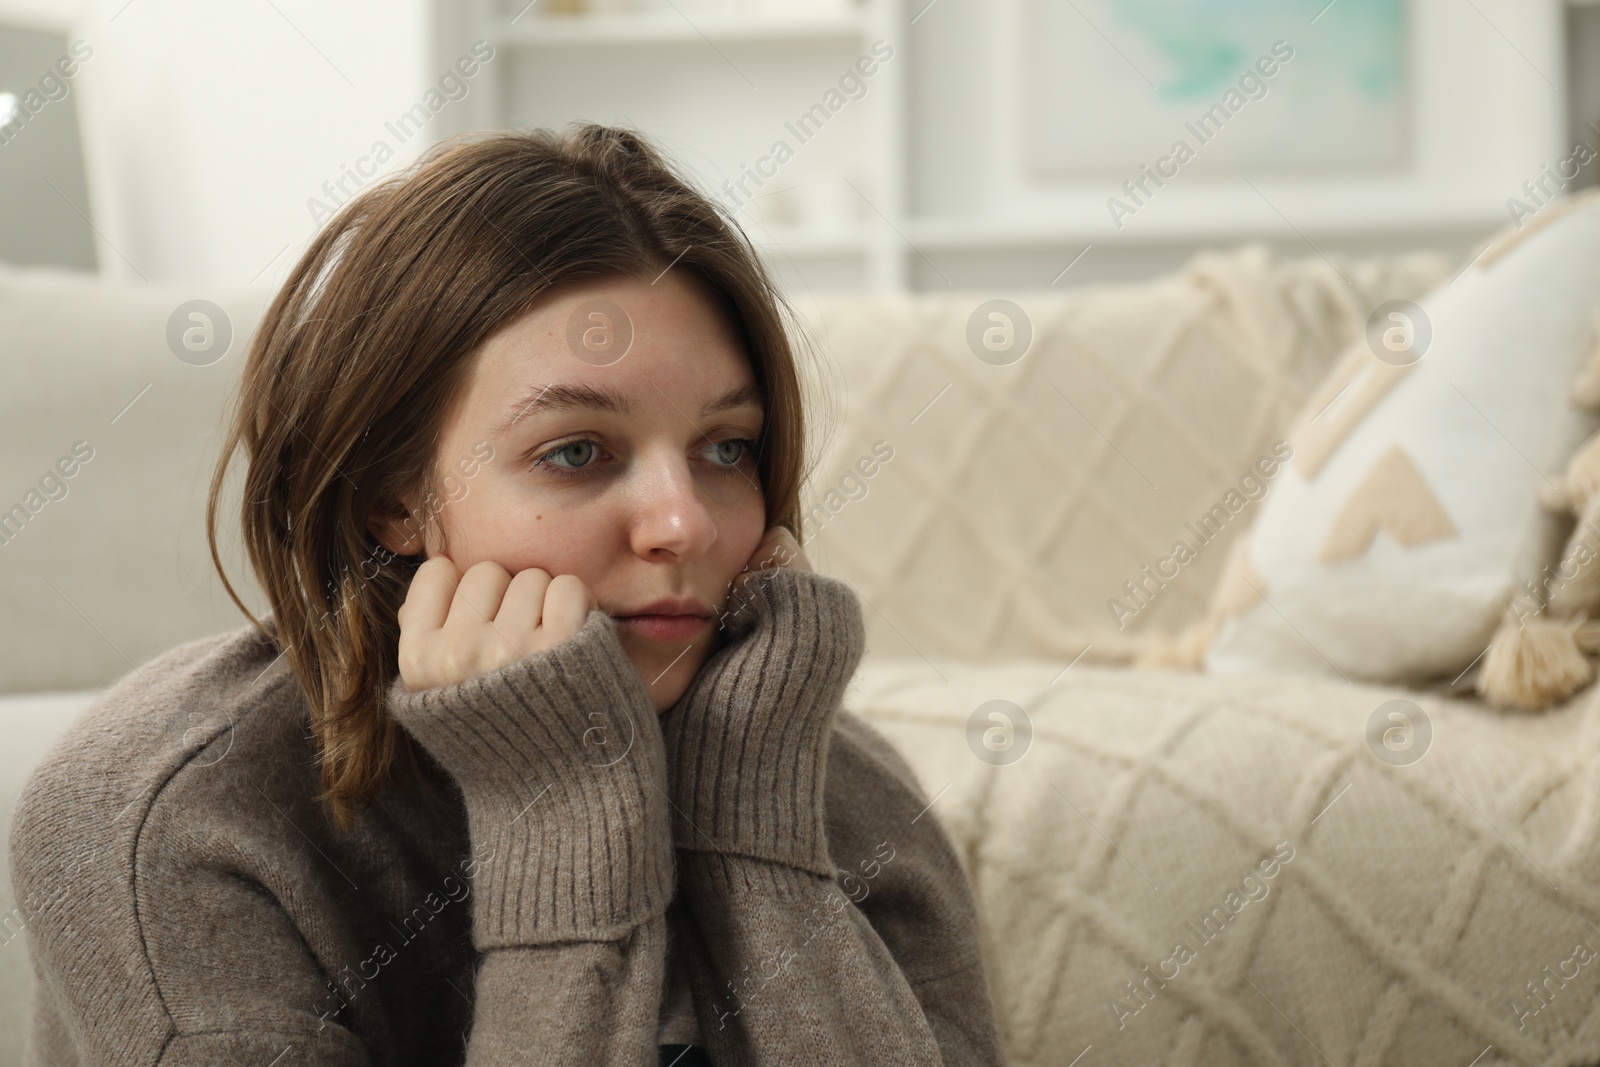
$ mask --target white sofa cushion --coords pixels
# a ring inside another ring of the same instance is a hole
[[[23,692],[103,686],[156,654],[189,640],[243,623],[213,571],[202,520],[218,443],[225,400],[237,377],[249,337],[269,295],[265,289],[200,291],[174,285],[106,282],[90,274],[0,266],[0,313],[4,350],[0,363],[0,513],[27,512],[26,520],[14,519],[0,548],[0,600],[8,609],[0,626],[0,691]],[[168,343],[169,321],[179,307],[200,296],[224,308],[234,332],[228,354],[207,366],[181,360]],[[256,608],[264,607],[238,545],[236,509],[223,511],[222,548],[234,583]]]

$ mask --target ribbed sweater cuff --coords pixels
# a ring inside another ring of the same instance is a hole
[[[462,791],[477,868],[473,932],[478,950],[577,939],[619,939],[650,916],[664,913],[673,893],[673,859],[660,728],[648,689],[621,646],[612,617],[593,608],[581,629],[565,643],[457,684],[410,692],[397,677],[387,693],[390,713],[453,778]]]
[[[845,582],[806,570],[776,568],[755,573],[724,616],[727,637],[664,719],[664,742],[674,804],[672,833],[675,847],[750,856],[834,876],[826,842],[824,792],[828,746],[837,707],[864,651],[864,628],[858,596]]]

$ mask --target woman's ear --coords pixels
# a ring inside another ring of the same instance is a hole
[[[414,556],[424,551],[425,541],[422,529],[403,504],[395,502],[375,506],[369,514],[367,525],[368,530],[381,545],[392,553],[402,556]]]

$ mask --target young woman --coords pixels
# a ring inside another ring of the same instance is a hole
[[[217,505],[231,454],[244,447],[243,538],[272,612],[252,626],[180,646],[117,682],[34,774],[15,817],[12,866],[37,975],[32,1064],[682,1064],[991,1064],[1001,1062],[970,887],[906,762],[839,701],[864,649],[860,603],[847,583],[811,572],[799,544],[805,435],[800,386],[779,297],[743,233],[634,132],[591,125],[459,140],[354,199],[317,235],[254,334],[207,516],[215,561]]]

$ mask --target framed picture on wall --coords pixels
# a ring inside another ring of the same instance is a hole
[[[1030,177],[1042,184],[1104,174],[1125,174],[1164,158],[1169,177],[1179,168],[1194,172],[1258,171],[1396,170],[1410,165],[1409,0],[1089,0],[1024,0],[1026,164]]]

